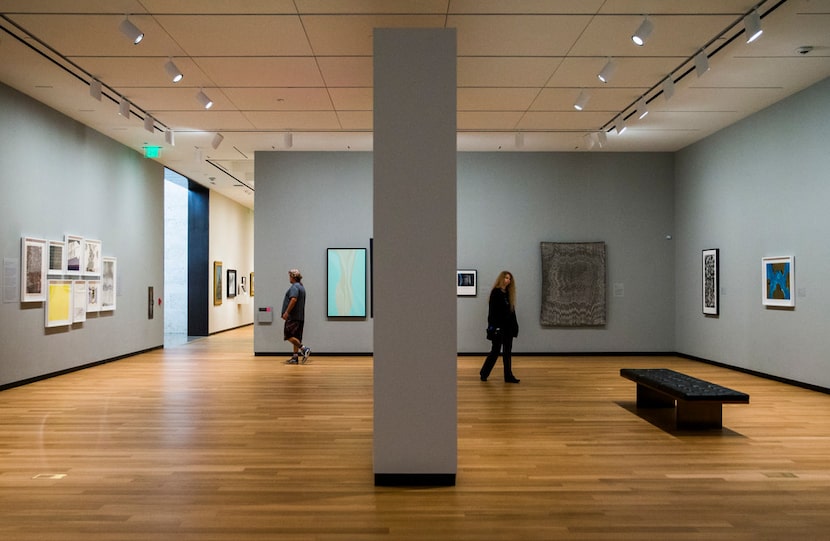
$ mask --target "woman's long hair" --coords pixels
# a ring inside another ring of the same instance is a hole
[[[494,284],[493,289],[497,288],[502,289],[506,289],[511,310],[515,310],[516,292],[516,287],[515,278],[512,272],[504,270],[500,272]],[[510,281],[506,288],[505,287],[505,277],[510,276]]]

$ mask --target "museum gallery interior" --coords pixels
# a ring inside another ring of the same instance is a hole
[[[0,0],[0,172],[3,272],[0,312],[0,533],[14,540],[68,539],[819,539],[830,528],[829,416],[827,251],[830,89],[830,0],[684,2],[617,0],[566,1],[367,0],[35,2]],[[490,345],[486,333],[490,289],[504,269],[513,275],[518,333],[513,345],[514,384],[504,383],[499,365],[485,382],[478,373]],[[280,313],[291,267],[301,269],[307,293],[304,342],[313,348],[308,362],[290,366]]]

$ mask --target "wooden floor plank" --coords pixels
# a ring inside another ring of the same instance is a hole
[[[677,357],[517,357],[513,363],[520,385],[478,381],[479,357],[458,358],[458,474],[455,488],[377,488],[372,483],[372,362],[371,358],[315,356],[309,365],[287,366],[279,358],[252,356],[252,329],[248,327],[0,392],[0,538],[12,540],[154,541],[365,540],[542,540],[682,540],[824,539],[830,527],[830,396],[746,374]],[[667,367],[750,394],[750,405],[724,405],[722,430],[676,431],[666,413],[637,411],[634,384],[618,375],[621,368]]]

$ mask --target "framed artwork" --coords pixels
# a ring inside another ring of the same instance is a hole
[[[115,257],[104,257],[102,260],[102,267],[100,296],[101,300],[100,311],[111,311],[116,309],[117,279],[117,261]]]
[[[49,241],[48,268],[48,275],[62,275],[65,271],[65,260],[64,256],[65,250],[65,243],[62,241]]]
[[[477,270],[457,270],[457,296],[475,296],[477,293]]]
[[[101,280],[86,280],[87,290],[86,309],[87,313],[92,313],[100,311],[101,307]]]
[[[78,323],[86,321],[88,288],[86,280],[74,280],[72,283],[72,323]]]
[[[237,293],[237,273],[235,269],[227,269],[227,297],[232,298],[236,297]]]
[[[214,261],[213,289],[213,305],[221,305],[223,297],[222,283],[223,265],[221,261]]]
[[[250,272],[249,285],[249,294],[252,298],[254,295],[254,272]]]
[[[779,257],[762,257],[762,304],[766,306],[789,307],[795,307],[795,289],[794,256],[783,256]]]
[[[73,299],[73,286],[71,280],[49,280],[47,287],[47,294],[45,310],[45,326],[49,327],[66,326],[72,324],[73,309],[72,305]]]
[[[66,274],[79,274],[83,257],[83,237],[74,235],[65,235],[65,258],[66,266],[65,270]]]
[[[719,249],[707,249],[702,251],[702,313],[708,315],[719,315]]]
[[[21,302],[41,302],[46,300],[47,272],[47,240],[30,237],[22,237],[21,242]]]
[[[81,273],[84,275],[97,278],[101,277],[102,271],[102,264],[101,241],[95,240],[85,239],[83,245],[83,254]]]
[[[366,317],[367,283],[366,248],[328,248],[327,253],[327,317]]]

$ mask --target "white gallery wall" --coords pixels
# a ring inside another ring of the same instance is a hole
[[[6,86],[0,85],[0,213],[2,223],[0,250],[5,263],[20,262],[20,238],[25,235],[51,240],[63,240],[66,233],[102,241],[102,255],[117,257],[116,309],[111,312],[89,313],[86,321],[68,326],[45,328],[44,303],[1,302],[0,308],[0,386],[156,347],[163,345],[163,307],[156,306],[153,319],[148,319],[148,287],[153,287],[155,298],[163,297],[163,169],[161,165]],[[3,275],[3,288],[15,278]]]
[[[478,296],[457,298],[459,352],[478,353],[490,348],[485,336],[488,292],[500,269],[512,270],[517,279],[520,334],[513,347],[518,352],[674,352],[674,242],[670,238],[674,225],[673,158],[672,154],[534,153],[461,153],[458,158],[458,267],[478,270]],[[370,353],[373,341],[372,319],[340,321],[325,318],[326,247],[368,247],[372,231],[372,155],[368,153],[262,152],[256,154],[256,228],[257,308],[272,306],[278,311],[287,285],[286,271],[293,266],[300,266],[308,292],[306,315],[306,341],[319,352]],[[541,267],[540,245],[542,241],[572,242],[603,241],[607,243],[608,323],[605,327],[571,329],[545,328],[540,325]],[[256,324],[254,351],[261,354],[289,351],[282,339],[282,324],[277,313],[273,324]],[[400,283],[401,288],[428,296],[436,279],[455,281],[455,276],[425,276],[417,283]]]
[[[676,348],[678,352],[778,377],[830,388],[830,289],[827,278],[830,271],[830,101],[829,78],[676,154],[676,267],[677,271]],[[795,256],[795,307],[786,309],[763,307],[761,299],[762,283],[761,258],[771,256]],[[701,249],[720,249],[720,314],[716,317],[701,314]]]

